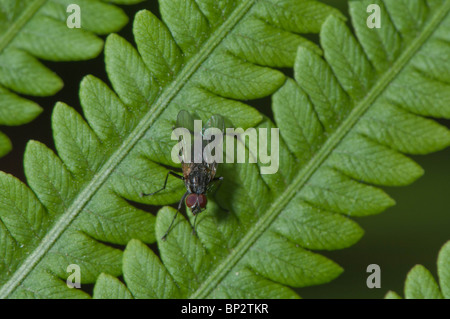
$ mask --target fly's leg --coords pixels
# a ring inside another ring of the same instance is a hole
[[[182,204],[183,203],[185,199],[188,194],[188,192],[186,192],[183,196],[178,205],[177,211],[176,212],[166,232],[162,237],[162,240],[165,241],[171,229],[179,211],[180,211]]]
[[[140,197],[149,196],[151,196],[165,189],[168,179],[169,175],[171,175],[178,178],[182,180],[184,180],[184,177],[179,175],[176,173],[172,171],[169,171],[166,176],[164,184],[162,188],[154,192],[146,194],[144,193],[140,193]]]

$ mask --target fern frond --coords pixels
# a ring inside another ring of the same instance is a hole
[[[404,290],[405,299],[450,299],[450,241],[448,241],[441,249],[438,255],[437,264],[437,268],[439,280],[439,286],[436,282],[429,270],[421,265],[417,265],[412,268],[407,275]],[[390,290],[385,297],[387,299],[401,299],[400,295]]]
[[[62,79],[41,63],[38,59],[52,61],[73,61],[90,59],[96,57],[100,53],[104,42],[96,35],[105,35],[119,30],[127,23],[128,18],[120,8],[98,0],[13,0],[1,0],[0,5],[0,125],[12,126],[25,124],[31,121],[41,113],[42,109],[38,104],[19,95],[38,96],[50,96],[59,91],[63,85]],[[81,28],[70,29],[66,24],[68,17],[71,13],[67,13],[67,7],[72,4],[80,6]],[[10,141],[4,134],[0,133],[0,157],[9,152],[12,146]],[[143,0],[123,0],[120,4],[132,4]]]
[[[80,98],[86,120],[71,107],[59,102],[53,110],[52,124],[57,155],[38,141],[28,142],[24,158],[25,172],[30,188],[8,174],[0,173],[0,246],[3,251],[0,266],[1,297],[89,297],[80,290],[68,289],[63,281],[68,275],[66,269],[70,263],[81,267],[81,283],[92,283],[103,272],[94,291],[94,297],[111,296],[104,287],[116,287],[117,295],[128,296],[127,290],[113,277],[122,274],[122,251],[108,244],[126,245],[133,237],[147,244],[155,241],[155,217],[129,203],[136,202],[154,205],[172,204],[179,199],[183,186],[170,181],[166,191],[148,198],[139,197],[140,192],[148,192],[160,187],[168,170],[162,164],[173,165],[169,156],[172,143],[170,136],[177,112],[182,108],[194,111],[203,118],[220,112],[232,126],[247,128],[258,124],[263,118],[258,111],[239,101],[267,96],[279,88],[285,81],[285,76],[271,66],[292,66],[298,44],[303,45],[319,53],[320,49],[297,34],[301,32],[318,32],[326,17],[331,14],[341,17],[339,12],[316,1],[307,1],[295,12],[298,1],[265,1],[160,0],[162,22],[145,9],[136,15],[133,29],[138,50],[118,35],[109,35],[105,45],[106,70],[115,92],[97,78],[88,75],[81,83]],[[249,284],[254,276],[248,272]],[[125,254],[137,253],[130,249]],[[264,51],[269,43],[272,49]],[[291,19],[287,24],[284,15]],[[144,262],[147,256],[139,256]]]
[[[129,242],[123,261],[124,279],[131,293],[137,297],[166,298],[182,297],[199,298],[290,298],[298,297],[289,287],[299,287],[328,282],[343,270],[333,262],[308,250],[329,250],[347,247],[355,243],[362,235],[361,228],[346,216],[364,216],[381,212],[395,203],[384,191],[368,184],[393,186],[408,185],[423,174],[422,168],[402,153],[424,154],[450,146],[450,132],[446,128],[423,116],[450,118],[448,72],[436,72],[447,65],[441,61],[450,51],[450,1],[399,1],[387,0],[375,2],[382,7],[384,27],[380,29],[368,29],[366,25],[366,7],[375,1],[350,1],[350,11],[357,39],[340,19],[332,16],[325,21],[320,34],[325,60],[312,50],[304,46],[299,48],[294,67],[295,79],[290,79],[273,95],[273,113],[282,138],[280,149],[280,169],[278,174],[260,176],[257,165],[224,165],[224,182],[218,201],[232,212],[224,216],[217,206],[211,205],[206,213],[198,217],[198,237],[190,236],[188,222],[180,218],[167,241],[157,240],[161,261],[153,252],[137,241]],[[173,209],[164,207],[156,216],[156,238],[161,238],[170,223]],[[268,118],[256,127],[275,127]],[[404,14],[416,12],[419,16]],[[163,287],[159,286],[161,282],[168,283]]]

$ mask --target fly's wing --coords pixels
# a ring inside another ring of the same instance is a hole
[[[207,186],[207,194],[213,196],[217,193],[222,183],[222,179],[212,179],[208,185]]]
[[[223,118],[221,115],[215,114],[208,121],[205,126],[203,130],[203,149],[210,143],[214,140],[214,142],[216,145],[214,152],[214,155],[211,149],[208,151],[203,153],[204,158],[203,159],[207,165],[210,171],[211,177],[211,181],[213,177],[214,177],[218,163],[218,162],[222,162],[223,157],[223,134],[225,130],[225,123]],[[210,130],[208,131],[209,128],[215,128],[221,131],[221,136],[216,136],[213,138],[213,132]],[[216,137],[222,139],[219,143],[215,141]]]
[[[189,163],[193,163],[194,141],[194,119],[190,113],[182,109],[178,114],[177,118],[176,127],[179,128],[184,128],[188,130],[190,134],[190,141],[188,141],[183,138],[181,142],[182,144],[182,154],[180,159],[183,164]],[[182,165],[184,172],[184,167],[187,165]]]
[[[224,132],[225,128],[225,124],[224,119],[221,115],[215,114],[209,119],[204,128],[204,131],[209,128],[217,128]]]
[[[188,111],[182,110],[178,113],[177,118],[176,127],[182,127],[188,129],[189,131],[193,133],[194,131],[194,118]]]

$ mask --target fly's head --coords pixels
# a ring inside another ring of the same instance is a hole
[[[190,208],[193,215],[195,215],[199,213],[204,209],[206,208],[207,200],[207,198],[205,194],[201,194],[191,193],[186,198],[186,205]]]

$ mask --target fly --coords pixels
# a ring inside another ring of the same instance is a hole
[[[201,150],[201,154],[195,153],[195,145],[194,119],[190,113],[182,109],[178,114],[176,127],[187,129],[194,138],[191,138],[191,145],[184,144],[182,148],[181,162],[182,166],[182,176],[173,171],[169,171],[166,176],[163,187],[155,192],[147,194],[141,193],[140,196],[151,196],[165,189],[169,175],[176,177],[184,181],[186,187],[186,191],[178,204],[178,208],[173,218],[171,223],[162,239],[165,240],[171,229],[183,202],[188,206],[194,216],[194,222],[192,226],[193,232],[195,235],[195,227],[197,215],[205,209],[207,204],[207,193],[215,183],[221,181],[224,177],[216,177],[218,163],[205,157],[204,153],[205,141],[210,139],[210,136],[205,136],[205,131],[209,128],[218,128],[223,134],[224,128],[224,120],[222,116],[216,114],[211,117],[200,133],[202,142]],[[201,160],[198,160],[199,156],[201,156]]]

